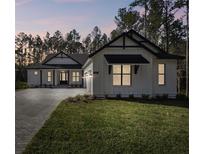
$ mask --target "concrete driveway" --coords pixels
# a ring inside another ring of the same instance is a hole
[[[85,89],[74,88],[72,89],[57,89],[41,88],[38,88],[34,89],[29,89],[18,91],[16,93],[15,100],[16,98],[15,107],[15,118],[16,135],[15,133],[16,140],[15,138],[16,146],[16,154],[21,154],[27,144],[42,126],[53,110],[56,108],[60,101],[68,97],[69,96],[74,96],[78,94],[83,94],[85,93]]]

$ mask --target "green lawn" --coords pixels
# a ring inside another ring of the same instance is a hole
[[[34,137],[24,152],[30,154],[34,153],[53,154],[59,153],[94,154],[139,154],[188,154],[189,149],[188,146],[189,141],[188,136],[189,129],[188,126],[188,108],[156,104],[149,104],[119,100],[96,100],[91,103],[70,103],[62,102],[52,114],[51,116],[40,130]]]

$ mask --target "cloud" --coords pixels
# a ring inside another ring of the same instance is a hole
[[[61,3],[75,3],[86,2],[90,2],[94,0],[53,0],[54,2]]]
[[[33,0],[15,0],[15,2],[16,6],[20,6],[31,2]]]

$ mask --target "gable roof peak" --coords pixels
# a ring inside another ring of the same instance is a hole
[[[140,46],[148,51],[159,58],[166,59],[177,59],[182,58],[176,55],[166,53],[166,52],[157,45],[152,42],[143,36],[133,29],[129,29],[131,30],[125,31],[123,32],[119,35],[103,46],[89,55],[89,57],[91,57],[95,55],[97,53],[103,49],[107,47],[109,47],[109,45],[121,37],[127,37],[136,43],[138,43]],[[134,38],[132,34],[133,34],[140,38],[143,41],[138,40],[135,38]],[[154,47],[157,51],[153,50]]]

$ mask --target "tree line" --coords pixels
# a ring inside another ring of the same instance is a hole
[[[117,26],[117,28],[112,31],[108,37],[105,33],[102,33],[99,27],[95,26],[91,33],[87,35],[84,39],[80,40],[81,38],[80,34],[74,29],[64,35],[58,30],[52,35],[48,32],[46,34],[42,39],[39,35],[33,36],[22,32],[16,35],[15,44],[16,62],[23,65],[25,60],[30,61],[34,63],[39,63],[42,59],[42,55],[46,55],[50,53],[54,53],[58,51],[63,51],[69,53],[91,53],[96,50],[121,33],[130,29],[134,29],[142,35],[161,47],[167,52],[176,54],[185,55],[186,44],[187,40],[187,34],[188,24],[184,21],[184,17],[189,14],[185,14],[179,18],[175,18],[176,13],[181,9],[185,11],[188,10],[188,0],[135,0],[126,8],[120,8],[117,13],[114,19]],[[145,10],[140,12],[139,10]]]
[[[184,22],[184,15],[179,18],[175,18],[176,13],[181,9],[188,10],[188,0],[135,0],[126,8],[120,8],[117,13],[114,20],[117,26],[117,28],[113,30],[108,37],[104,32],[103,34],[98,26],[94,27],[93,31],[80,41],[81,35],[74,29],[64,35],[58,30],[51,36],[48,31],[43,39],[38,35],[36,36],[28,35],[23,32],[19,33],[16,37],[15,44],[16,42],[16,54],[18,59],[24,60],[25,48],[30,52],[29,58],[34,62],[40,62],[43,52],[46,54],[63,50],[64,52],[71,53],[91,53],[124,31],[131,29],[135,30],[165,50],[166,52],[180,54],[184,55],[187,38],[187,34],[188,24]],[[144,9],[143,13],[137,10],[141,10]]]
[[[44,55],[45,55],[59,51],[63,51],[69,53],[88,53],[88,54],[93,52],[114,38],[123,32],[128,30],[133,29],[154,43],[162,48],[165,52],[170,53],[181,55],[186,55],[187,59],[178,63],[178,76],[181,78],[185,78],[185,72],[188,72],[188,65],[189,64],[185,65],[186,61],[188,64],[188,45],[189,35],[188,31],[189,2],[188,0],[133,0],[133,2],[128,6],[124,8],[119,8],[114,20],[117,27],[111,31],[109,36],[102,32],[98,26],[95,26],[90,34],[88,34],[85,38],[81,39],[79,32],[75,29],[72,30],[64,35],[58,30],[52,35],[48,31],[42,39],[39,35],[33,36],[29,33],[28,35],[23,32],[16,35],[15,41],[16,45],[15,50],[16,60],[16,64],[23,67],[30,63],[37,63],[42,61]],[[179,11],[183,12],[182,16],[175,18]]]
[[[95,26],[92,32],[85,37],[81,42],[80,39],[81,37],[79,33],[74,29],[64,35],[58,30],[51,36],[49,32],[46,33],[45,38],[44,36],[42,40],[39,35],[33,36],[31,34],[27,35],[26,33],[22,32],[17,35],[16,34],[15,40],[16,50],[15,48],[16,58],[16,63],[19,65],[26,65],[25,60],[29,63],[38,63],[42,61],[43,55],[47,55],[53,53],[55,53],[59,51],[63,51],[70,54],[71,53],[88,53],[88,54],[96,50],[101,46],[105,44],[109,41],[109,37],[104,33],[102,34],[101,30],[96,26]]]

